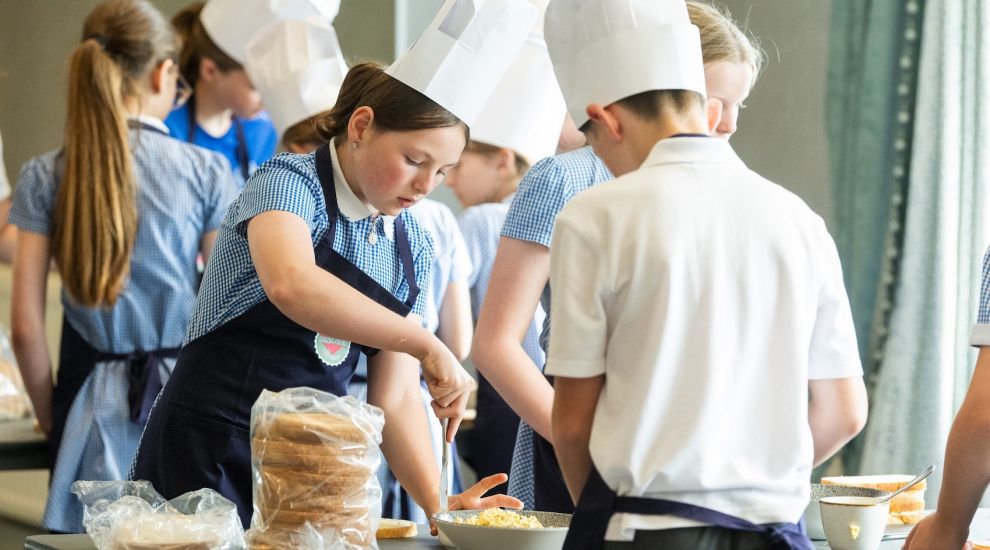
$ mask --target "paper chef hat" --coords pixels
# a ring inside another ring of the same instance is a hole
[[[556,75],[571,115],[579,128],[587,121],[586,106],[593,103],[605,105],[645,91],[684,89],[706,95],[699,31],[690,22],[684,0],[554,0],[547,10],[545,26],[546,39]]]
[[[565,103],[553,71],[543,34],[543,18],[541,14],[524,45],[481,112],[471,130],[472,139],[492,145],[509,148],[523,155],[530,164],[554,154],[566,112]]]
[[[425,95],[455,115],[470,127],[473,123],[508,67],[518,53],[538,16],[538,7],[529,0],[446,0],[434,20],[415,44],[386,70],[388,74]]]
[[[273,22],[289,19],[307,19],[311,17],[319,17],[331,23],[339,11],[340,0],[208,0],[200,14],[200,20],[207,33],[216,45],[238,63],[245,64],[247,56],[247,45],[261,29]]]
[[[292,125],[333,107],[347,69],[334,29],[326,19],[312,18],[308,20],[286,20],[272,23],[262,29],[248,45],[246,70],[262,98],[279,135]]]

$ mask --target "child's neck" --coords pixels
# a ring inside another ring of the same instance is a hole
[[[515,193],[520,182],[520,178],[509,178],[496,189],[490,202],[500,203],[502,202],[511,195]]]
[[[210,136],[219,137],[227,134],[232,124],[232,110],[225,106],[214,90],[198,85],[192,99],[195,103],[195,117],[197,125]]]
[[[354,167],[354,160],[351,155],[351,148],[347,146],[346,135],[344,139],[336,138],[333,143],[336,151],[340,170],[347,184],[355,196],[371,210],[376,210],[366,198],[361,188],[358,184],[358,179]]]

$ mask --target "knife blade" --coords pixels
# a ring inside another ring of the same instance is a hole
[[[450,451],[450,444],[447,439],[448,419],[442,419],[442,439],[443,443],[442,450],[441,466],[440,485],[440,513],[448,512],[448,466]]]

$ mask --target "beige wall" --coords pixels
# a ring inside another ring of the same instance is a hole
[[[0,0],[0,121],[0,127],[4,140],[4,157],[11,182],[15,181],[21,165],[32,156],[60,145],[65,108],[65,72],[68,56],[81,34],[82,23],[87,12],[97,4],[98,0]],[[343,50],[349,60],[374,60],[391,61],[394,49],[395,9],[393,0],[344,0],[335,24]],[[189,1],[183,0],[151,0],[168,17]]]
[[[720,0],[738,20],[748,21],[749,29],[760,38],[769,60],[740,117],[739,129],[732,139],[733,146],[751,168],[798,194],[828,221],[831,210],[830,186],[824,109],[830,8],[831,2],[827,0]]]

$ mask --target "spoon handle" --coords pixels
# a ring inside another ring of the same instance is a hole
[[[935,471],[935,464],[928,466],[924,471],[906,484],[895,491],[880,499],[880,502],[885,502],[891,500],[897,495],[907,490],[926,478]]]

